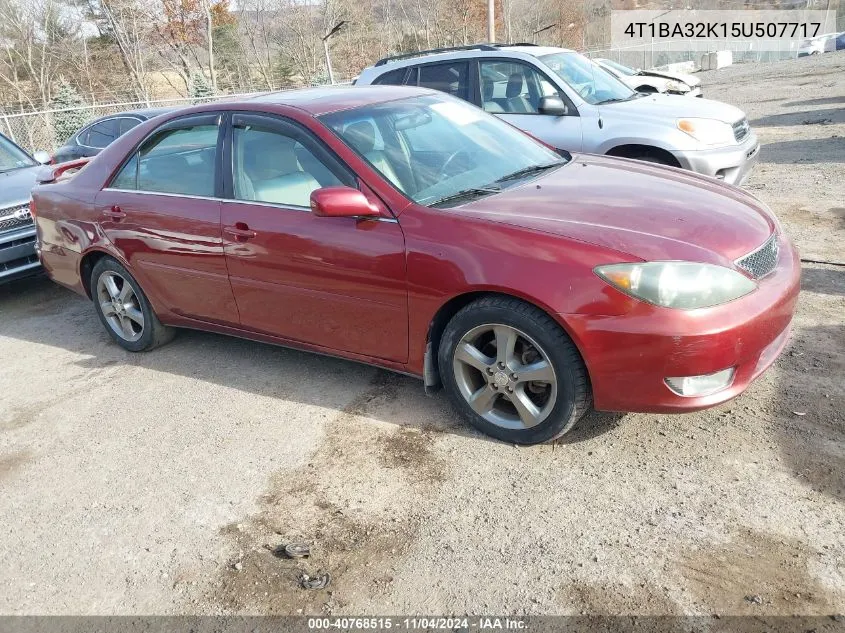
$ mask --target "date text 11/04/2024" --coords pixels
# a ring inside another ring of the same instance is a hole
[[[307,624],[308,630],[329,630],[333,629],[346,630],[431,630],[468,631],[473,629],[480,630],[523,630],[526,626],[526,621],[519,618],[483,616],[474,618],[462,617],[349,617],[325,618],[308,618]]]
[[[820,30],[821,22],[685,22],[631,22],[624,29],[624,34],[630,37],[639,39],[648,37],[696,39],[733,38],[800,38],[815,37]]]

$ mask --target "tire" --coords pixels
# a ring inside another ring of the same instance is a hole
[[[641,86],[636,89],[637,93],[638,92],[646,94],[655,94],[659,92],[655,87],[651,86]]]
[[[591,396],[586,368],[576,347],[556,322],[536,307],[511,297],[491,296],[477,300],[461,309],[445,327],[438,351],[438,363],[441,380],[456,410],[471,424],[481,432],[506,442],[527,445],[553,440],[568,432],[591,407]],[[538,380],[527,381],[528,371]]]
[[[112,258],[104,257],[97,262],[92,271],[90,283],[91,293],[95,308],[101,322],[114,341],[126,350],[134,352],[149,351],[170,341],[174,335],[174,329],[164,326],[156,316],[148,300],[136,280],[122,265]]]

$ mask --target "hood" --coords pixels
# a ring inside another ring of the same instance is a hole
[[[41,164],[36,166],[26,167],[0,173],[0,209],[11,206],[18,203],[29,202],[31,191],[36,182],[36,176],[43,167]]]
[[[647,70],[642,70],[637,74],[641,76],[650,76],[663,78],[671,80],[679,81],[688,85],[693,88],[701,84],[701,80],[700,79],[692,75],[681,73]]]
[[[677,118],[696,117],[714,119],[732,124],[744,118],[744,112],[736,107],[717,101],[702,98],[690,99],[679,99],[674,95],[650,94],[650,95],[616,103],[610,103],[599,106],[603,113],[617,112],[621,115],[639,115],[649,119],[660,118],[669,120]]]
[[[726,185],[714,179],[678,169],[604,156],[576,155],[568,164],[527,183],[461,206],[460,213],[491,221],[504,223],[558,235],[606,247],[643,260],[681,260],[728,264],[761,246],[776,229],[775,220],[759,201],[740,189]]]

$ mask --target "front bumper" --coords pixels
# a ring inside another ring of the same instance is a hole
[[[800,262],[797,253],[787,239],[781,235],[779,262],[774,272],[758,281],[758,288],[746,296],[725,305],[691,311],[671,310],[640,302],[632,312],[616,316],[581,315],[560,315],[582,353],[590,375],[595,408],[599,410],[641,412],[679,412],[700,410],[719,404],[740,394],[775,361],[787,342],[800,288]],[[733,380],[728,387],[706,396],[688,397],[677,395],[664,382],[665,377],[696,376],[714,373],[732,367],[736,368]]]
[[[751,130],[748,135],[740,145],[721,148],[679,152],[675,155],[683,168],[699,173],[724,180],[728,184],[740,186],[751,172],[759,159],[760,151],[760,145],[755,133]]]
[[[8,282],[40,272],[41,267],[36,249],[36,230],[34,226],[30,226],[0,233],[0,284]]]
[[[700,86],[695,86],[688,91],[684,93],[678,93],[684,96],[693,97],[703,97],[703,92]]]

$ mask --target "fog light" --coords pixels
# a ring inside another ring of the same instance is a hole
[[[665,382],[670,389],[678,395],[688,397],[695,397],[709,395],[717,392],[729,386],[732,382],[736,368],[730,368],[721,371],[706,375],[679,377],[673,377],[665,378]]]

